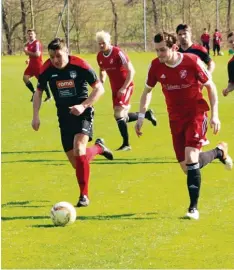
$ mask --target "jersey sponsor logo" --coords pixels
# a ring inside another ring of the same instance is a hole
[[[113,64],[114,60],[113,62],[113,58],[110,59],[110,64]]]
[[[173,90],[182,89],[188,88],[191,87],[191,84],[187,84],[175,85],[166,84],[162,84],[163,88],[169,91]]]
[[[72,80],[62,80],[60,81],[56,81],[57,88],[59,89],[70,88],[74,88],[75,86],[74,81]]]
[[[70,71],[70,76],[73,80],[74,79],[77,77],[77,72],[75,71]]]
[[[180,74],[181,79],[185,79],[187,76],[187,70],[182,70],[181,69]]]
[[[52,74],[51,78],[57,77],[59,75],[57,74]]]

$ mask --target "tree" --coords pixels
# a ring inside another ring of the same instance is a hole
[[[9,3],[7,2],[9,1],[5,1],[3,5],[3,1],[2,3],[2,18],[3,28],[5,32],[6,39],[7,45],[7,54],[12,55],[13,51],[12,46],[12,37],[14,32],[20,24],[22,24],[24,19],[23,16],[23,10],[21,13],[21,17],[18,21],[14,22],[11,26],[10,21],[14,21],[12,12],[10,12],[11,8]],[[21,8],[24,6],[24,1],[22,0],[20,0]]]
[[[118,43],[118,33],[117,29],[118,19],[117,11],[115,2],[113,1],[115,0],[110,0],[112,8],[113,18],[114,35],[114,45],[116,46]]]

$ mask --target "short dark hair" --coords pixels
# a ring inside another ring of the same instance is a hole
[[[167,46],[167,47],[171,48],[175,43],[176,45],[177,40],[175,36],[172,34],[170,34],[166,32],[161,32],[157,34],[156,34],[154,38],[154,42],[157,43],[161,43],[159,42],[165,41],[165,42]]]
[[[205,31],[208,29],[204,28]]]
[[[233,31],[229,33],[227,37],[228,38],[232,37],[233,35],[234,37],[234,32]]]
[[[29,29],[28,28],[27,33],[32,32],[36,33],[35,29]]]
[[[189,25],[185,24],[179,24],[176,29],[176,31],[177,35],[179,31],[182,30],[187,30],[191,32],[191,27]]]
[[[54,50],[52,51],[59,50],[60,50],[64,48],[65,47],[67,47],[66,44],[65,40],[60,38],[56,38],[50,42],[48,46],[48,50]]]
[[[219,31],[217,30],[219,29],[215,29],[215,32]]]

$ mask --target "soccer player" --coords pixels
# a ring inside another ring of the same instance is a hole
[[[118,126],[121,135],[123,139],[123,144],[116,150],[127,151],[131,149],[129,142],[129,138],[127,124],[129,122],[136,121],[138,118],[138,113],[129,113],[130,105],[130,101],[134,88],[133,79],[135,72],[134,68],[131,62],[126,54],[119,48],[111,45],[111,37],[109,33],[102,31],[96,33],[96,40],[98,44],[100,51],[97,55],[97,60],[100,70],[100,80],[103,84],[106,79],[106,74],[108,75],[112,91],[112,98],[113,102],[114,116]],[[152,110],[148,110],[145,115],[146,119],[148,119],[154,126],[158,125],[156,119]]]
[[[210,57],[206,49],[202,46],[198,44],[193,43],[192,40],[192,34],[190,26],[189,26],[186,24],[179,24],[176,29],[177,36],[180,46],[179,44],[179,49],[178,51],[182,53],[192,53],[200,57],[200,58],[207,66],[208,71],[212,74],[215,68],[215,64],[213,60]]]
[[[44,64],[41,70],[38,81],[38,88],[34,95],[33,102],[33,112],[32,127],[36,131],[40,128],[40,123],[39,113],[43,91],[49,83],[55,102],[57,109],[57,113],[61,137],[63,148],[69,160],[76,172],[76,175],[80,190],[80,196],[76,207],[89,206],[88,190],[90,170],[90,162],[97,154],[102,155],[107,159],[112,160],[113,156],[111,152],[104,144],[103,139],[97,139],[93,147],[87,148],[87,143],[92,140],[93,132],[93,128],[94,110],[92,106],[104,92],[103,84],[98,79],[95,73],[88,63],[80,58],[68,55],[68,49],[63,39],[57,38],[49,43],[48,50],[50,58]],[[88,83],[92,87],[92,91],[88,97]]]
[[[221,46],[222,36],[220,32],[219,33],[218,29],[215,29],[215,31],[213,35],[213,47],[214,57],[216,54],[216,49],[217,51],[217,55],[221,55],[220,52]]]
[[[26,60],[26,64],[28,65],[25,71],[24,70],[23,80],[28,89],[34,94],[35,92],[33,85],[30,80],[30,78],[34,76],[38,79],[39,74],[40,72],[40,68],[41,68],[43,64],[42,57],[42,46],[39,40],[36,39],[36,34],[35,30],[31,29],[30,28],[27,32],[28,38],[28,42],[25,47],[24,50],[25,54],[30,58]],[[47,85],[45,89],[47,97],[45,98],[44,102],[51,100],[51,97],[50,92]],[[33,94],[32,97],[30,101],[33,101]]]
[[[204,28],[204,31],[202,35],[201,36],[202,45],[207,49],[209,55],[210,48],[209,44],[210,40],[210,36],[206,28]]]
[[[220,123],[218,115],[218,99],[216,87],[203,65],[201,65],[201,61],[195,54],[182,54],[177,51],[176,38],[172,35],[165,32],[156,34],[154,38],[156,52],[158,57],[153,60],[150,65],[146,82],[145,88],[141,97],[140,104],[139,117],[135,127],[136,132],[139,137],[143,134],[141,130],[143,124],[145,111],[150,103],[153,89],[157,82],[161,83],[163,93],[164,93],[169,119],[174,149],[177,159],[183,170],[187,175],[187,185],[190,198],[190,203],[186,217],[194,219],[199,219],[199,213],[197,209],[201,180],[200,169],[215,159],[219,159],[224,164],[227,169],[231,169],[233,165],[232,160],[228,154],[228,147],[226,143],[222,142],[218,144],[216,148],[206,152],[200,152],[201,146],[201,140],[204,136],[206,132],[207,113],[209,107],[201,92],[200,83],[204,84],[208,92],[211,110],[210,124],[213,129],[214,134],[218,133],[220,129]]]
[[[213,60],[210,57],[206,49],[202,46],[198,44],[194,44],[192,41],[192,34],[191,29],[188,25],[184,24],[179,24],[176,29],[177,37],[179,41],[180,46],[178,51],[182,53],[191,53],[196,55],[206,64],[208,71],[212,74],[215,68],[215,64]],[[204,146],[208,145],[210,142],[205,136],[202,143],[203,147]]]
[[[232,91],[234,90],[234,56],[229,60],[228,65],[228,86],[223,91],[223,95],[226,96]],[[230,32],[228,35],[228,42],[230,45],[230,49],[234,50],[234,32]]]

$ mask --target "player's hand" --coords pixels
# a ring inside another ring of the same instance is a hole
[[[28,55],[28,51],[26,46],[24,49],[25,54]]]
[[[230,91],[226,88],[227,89],[223,89],[222,94],[223,92],[223,96],[227,96],[228,95]]]
[[[117,94],[119,97],[125,95],[126,91],[126,87],[125,89],[121,88],[120,88]]]
[[[28,66],[29,63],[29,60],[28,58],[25,62]]]
[[[142,136],[143,132],[142,134],[141,129],[142,128],[144,119],[142,118],[138,118],[138,119],[135,125],[135,130],[138,137]]]
[[[220,131],[221,125],[220,121],[218,117],[211,117],[210,122],[210,127],[213,129],[213,133],[216,134]]]
[[[84,111],[85,109],[84,105],[80,104],[78,105],[76,105],[69,107],[70,111],[70,113],[77,116],[81,115]]]
[[[38,118],[33,118],[32,123],[31,122],[32,128],[36,131],[38,131],[40,126],[40,119]]]

